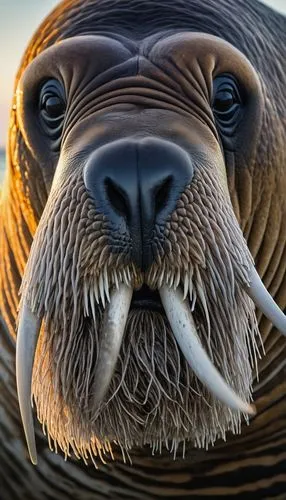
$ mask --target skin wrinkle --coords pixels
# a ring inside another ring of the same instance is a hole
[[[280,232],[282,232],[282,227],[283,223],[282,219],[281,208],[277,202],[277,201],[273,195],[271,199],[271,204],[267,221],[267,229],[269,230],[263,232],[264,236],[262,241],[260,247],[257,257],[258,264],[257,269],[260,275],[264,280],[265,274],[270,267],[270,263],[273,259],[273,252],[275,251],[279,238]]]

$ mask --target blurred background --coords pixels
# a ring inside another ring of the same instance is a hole
[[[0,0],[0,60],[1,64],[0,77],[0,180],[2,176],[5,159],[4,151],[7,135],[9,109],[12,96],[14,77],[22,55],[31,36],[39,24],[52,8],[58,4],[59,0]],[[264,0],[264,2],[277,10],[286,14],[286,0]]]

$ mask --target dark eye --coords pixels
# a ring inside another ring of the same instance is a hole
[[[227,89],[221,89],[216,93],[213,105],[213,109],[217,112],[225,113],[231,109],[235,103],[235,97],[230,89],[226,88]]]
[[[213,87],[213,92],[212,107],[214,115],[218,124],[219,128],[226,132],[230,133],[238,123],[242,108],[242,98],[240,94],[239,86],[235,78],[229,75],[220,75],[214,80]]]
[[[45,95],[45,97],[42,103],[42,108],[45,112],[47,116],[51,119],[57,118],[63,115],[65,111],[65,104],[63,100],[60,97],[51,95]]]
[[[50,79],[44,83],[40,91],[39,102],[39,109],[42,128],[46,134],[52,139],[58,142],[61,136],[64,119],[66,108],[66,98],[63,86],[58,80]]]

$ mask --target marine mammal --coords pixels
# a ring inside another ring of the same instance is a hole
[[[213,28],[202,30],[190,3],[186,7],[176,3],[177,17],[169,24],[166,5],[160,7],[165,15],[140,26],[129,21],[130,11],[124,14],[114,6],[114,20],[108,17],[104,1],[96,4],[95,18],[87,16],[89,2],[80,14],[75,3],[76,28],[67,22],[67,27],[54,30],[39,50],[32,45],[27,54],[30,64],[22,67],[16,94],[14,117],[17,128],[12,129],[11,144],[21,167],[10,181],[17,196],[13,211],[21,220],[16,242],[18,267],[21,273],[29,252],[29,260],[22,287],[22,310],[44,322],[34,367],[33,388],[39,417],[52,439],[68,456],[71,451],[87,460],[97,455],[111,457],[111,444],[114,440],[124,453],[147,444],[156,452],[167,446],[175,454],[185,442],[206,448],[229,430],[240,431],[241,413],[227,409],[234,402],[217,389],[214,397],[210,388],[215,370],[204,387],[206,365],[195,365],[186,343],[195,338],[192,350],[202,345],[212,364],[246,403],[251,397],[252,372],[257,354],[254,308],[246,293],[255,276],[251,255],[243,238],[242,228],[252,254],[267,268],[275,266],[273,245],[283,246],[276,217],[284,211],[282,153],[274,154],[283,141],[281,101],[272,103],[282,84],[279,63],[276,70],[277,79],[271,77],[273,97],[268,86],[268,66],[264,69],[259,46],[239,43],[226,29],[224,37],[217,38],[214,18],[210,17]],[[19,381],[28,385],[33,358],[30,352],[24,355],[20,344],[18,359]],[[125,318],[117,344],[110,309],[117,309],[118,301]],[[193,322],[196,332],[186,340],[178,323],[184,314],[187,323]],[[29,419],[27,387],[20,387],[24,420]],[[27,347],[24,313],[20,328],[23,349]],[[272,118],[278,131],[274,141],[266,125]],[[32,456],[35,461],[30,423],[26,427]],[[67,1],[57,15],[67,16],[70,5]],[[261,186],[266,176],[269,182],[261,202]],[[187,29],[183,18],[189,10],[191,27]],[[263,212],[271,202],[266,229]],[[188,305],[176,318],[176,311],[183,303]],[[158,5],[145,4],[155,15]],[[140,11],[138,4],[129,2],[127,7]],[[211,2],[203,12],[214,14]],[[37,227],[31,253],[28,246]],[[237,408],[250,410],[239,400]],[[271,165],[264,165],[272,150]],[[54,44],[56,31],[61,41]],[[224,403],[219,402],[216,396],[224,396]],[[134,288],[133,305],[128,310]],[[179,294],[188,297],[184,303]]]

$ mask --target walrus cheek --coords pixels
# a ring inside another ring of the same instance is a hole
[[[223,380],[206,354],[198,337],[190,309],[179,290],[175,291],[167,286],[161,286],[159,290],[166,313],[179,346],[195,374],[208,387],[211,392],[229,406],[239,409],[244,412],[253,412],[252,408],[235,395],[233,391]],[[118,290],[111,294],[111,304],[106,306],[106,315],[104,323],[104,331],[100,333],[102,338],[99,350],[97,369],[95,373],[96,389],[92,405],[94,411],[99,406],[106,393],[113,374],[121,345],[124,329],[128,314],[133,289],[125,285],[119,285]],[[36,454],[32,422],[32,416],[30,404],[30,388],[34,351],[41,322],[30,310],[29,306],[24,302],[22,306],[17,341],[17,375],[20,407],[32,462],[36,463]],[[261,288],[254,271],[250,275],[250,292],[256,300],[258,295],[259,304],[266,304],[264,308],[265,312],[272,314],[271,310],[274,306],[267,300],[270,306],[265,301],[263,291],[257,292]],[[271,316],[281,328],[285,328],[285,318],[281,312],[278,317],[275,311],[275,317]]]

